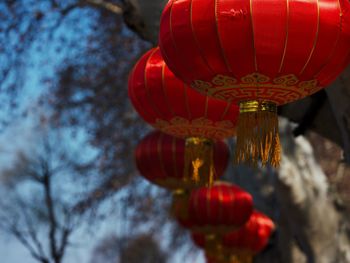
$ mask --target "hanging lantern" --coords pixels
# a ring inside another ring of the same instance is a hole
[[[185,140],[181,138],[177,138],[163,133],[159,131],[154,131],[145,137],[138,145],[135,151],[136,164],[140,174],[152,183],[170,190],[191,189],[199,185],[205,185],[209,179],[210,171],[202,169],[206,169],[209,166],[202,166],[195,170],[193,166],[185,166]],[[213,156],[214,180],[221,176],[222,176],[228,163],[229,155],[229,150],[225,142],[218,140],[213,143]],[[192,180],[192,175],[195,175],[196,180]],[[204,176],[199,177],[199,173]]]
[[[280,159],[280,149],[278,131],[277,106],[301,99],[314,93],[330,84],[343,70],[350,61],[350,3],[345,0],[288,0],[284,1],[238,0],[170,0],[166,6],[162,16],[160,30],[160,47],[165,60],[171,70],[186,83],[201,93],[230,102],[239,103],[240,113],[237,134],[236,161],[256,164],[260,159],[263,165],[270,163],[274,166],[278,166]]]
[[[246,224],[237,230],[220,236],[220,238],[213,238],[210,236],[200,233],[192,233],[192,239],[198,247],[205,249],[207,257],[217,261],[246,263],[250,263],[253,261],[253,257],[265,248],[272,233],[275,227],[273,221],[268,217],[260,212],[254,211]]]
[[[230,252],[243,263],[251,263],[253,259],[253,256],[257,254],[263,250],[266,246],[268,242],[271,235],[275,228],[273,221],[268,217],[260,212],[254,211],[251,216],[249,220],[243,227],[236,231],[227,234],[222,237],[222,244],[223,248]]]
[[[202,170],[209,171],[209,184],[211,184],[214,176],[213,151],[213,141],[223,139],[235,135],[235,127],[238,116],[238,107],[227,102],[210,98],[199,93],[191,89],[173,75],[166,65],[161,55],[159,48],[154,48],[145,54],[137,63],[131,73],[129,79],[129,96],[135,108],[144,120],[156,128],[163,132],[173,136],[186,139],[185,156],[185,168],[192,165],[194,171]],[[193,179],[198,181],[198,177],[194,172]]]
[[[204,187],[193,190],[191,193],[189,201],[189,216],[193,224],[192,231],[203,233],[210,235],[220,235],[235,230],[243,225],[248,221],[253,209],[253,200],[251,195],[240,188],[232,184],[221,182],[217,182],[211,187]]]

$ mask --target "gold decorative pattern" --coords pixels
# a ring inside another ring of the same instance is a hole
[[[213,78],[212,82],[214,85],[221,86],[228,86],[233,85],[237,83],[237,80],[234,78],[223,75],[217,75],[217,76]]]
[[[238,80],[238,79],[231,77],[222,75],[218,75],[213,78],[212,81],[208,82],[200,80],[195,80],[191,86],[198,91],[209,96],[236,103],[238,102],[250,100],[264,100],[276,103],[278,105],[282,105],[302,98],[310,95],[318,91],[322,88],[316,79],[304,81],[300,81],[296,75],[290,74],[277,77],[273,79],[263,74],[256,72],[245,76]]]
[[[275,84],[286,86],[291,86],[295,85],[299,82],[298,78],[294,75],[292,74],[288,74],[290,75],[286,75],[279,77],[275,78],[273,81],[274,85]]]
[[[169,121],[166,121],[161,119],[157,119],[153,126],[158,129],[165,133],[169,134],[173,136],[185,138],[192,137],[198,137],[214,139],[222,139],[234,136],[236,132],[235,127],[235,123],[228,120],[215,122],[206,118],[198,118],[193,120],[189,120],[181,117],[176,117]]]
[[[246,76],[241,79],[241,82],[247,84],[258,84],[265,83],[269,82],[270,78],[268,76],[258,73],[253,73]]]

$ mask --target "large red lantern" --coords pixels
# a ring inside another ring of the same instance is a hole
[[[253,200],[251,195],[237,186],[226,182],[217,182],[211,187],[203,187],[196,189],[191,192],[189,203],[189,216],[193,225],[192,230],[195,232],[205,233],[209,235],[220,235],[236,229],[244,225],[248,221],[253,209]]]
[[[238,116],[238,107],[230,103],[205,96],[191,89],[173,75],[173,74],[166,65],[161,55],[159,48],[154,48],[145,54],[137,63],[131,73],[129,79],[129,96],[135,108],[144,120],[156,128],[163,132],[173,136],[186,139],[185,157],[186,161],[185,165],[193,164],[194,169],[204,166],[208,166],[210,171],[210,178],[213,178],[213,141],[223,139],[235,135],[235,127]]]
[[[210,171],[203,169],[208,167],[206,166],[199,167],[195,172],[193,166],[185,167],[185,140],[181,138],[177,138],[163,133],[159,131],[154,131],[145,137],[138,145],[135,151],[136,164],[141,175],[151,182],[159,186],[172,190],[184,189],[183,190],[191,189],[197,186],[205,185],[209,178]],[[229,151],[226,143],[220,140],[214,142],[213,158],[214,162],[214,180],[224,174],[229,158]],[[192,174],[203,175],[195,180],[192,178]]]
[[[161,21],[160,34],[160,47],[165,60],[171,70],[181,79],[202,93],[225,101],[240,103],[240,114],[237,135],[236,160],[256,163],[260,159],[263,164],[270,163],[276,167],[280,160],[280,151],[278,131],[277,106],[303,98],[318,91],[332,82],[348,64],[350,57],[350,26],[349,1],[343,0],[287,0],[283,1],[269,0],[170,0],[164,10]]]

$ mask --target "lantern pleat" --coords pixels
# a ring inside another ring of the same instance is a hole
[[[240,116],[238,125],[236,155],[236,162],[249,162],[255,165],[261,160],[262,165],[270,164],[276,167],[280,161],[277,113],[277,106],[304,98],[320,90],[331,83],[350,62],[350,2],[345,0],[287,0],[283,1],[267,0],[185,0],[181,1],[171,0],[164,9],[160,26],[160,47],[165,60],[171,70],[186,83],[203,94],[226,101],[240,104]],[[260,128],[265,121],[265,126]]]

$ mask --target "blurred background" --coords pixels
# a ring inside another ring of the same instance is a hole
[[[138,116],[132,108],[127,95],[127,80],[130,69],[144,52],[157,44],[159,19],[166,0],[1,0],[0,5],[0,244],[1,263],[71,263],[75,262],[98,263],[204,263],[203,255],[191,242],[188,233],[171,220],[169,214],[171,194],[151,185],[139,176],[134,163],[134,148],[143,136],[151,130]],[[279,109],[283,150],[283,160],[279,170],[229,166],[224,178],[241,186],[253,195],[256,207],[271,217],[278,226],[266,249],[256,258],[254,262],[309,263],[335,263],[350,262],[350,168],[350,68],[332,86],[308,98]],[[235,142],[230,141],[231,150]]]

